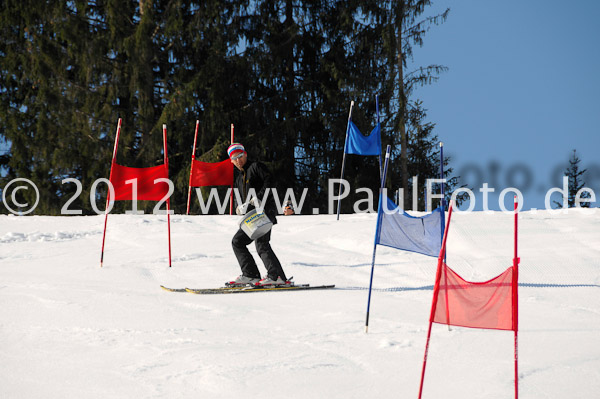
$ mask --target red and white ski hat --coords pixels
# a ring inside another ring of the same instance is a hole
[[[246,152],[243,145],[239,143],[234,143],[229,146],[227,150],[229,158],[232,159],[236,159],[242,155],[246,153]]]

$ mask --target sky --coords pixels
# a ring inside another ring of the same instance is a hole
[[[496,190],[489,198],[489,209],[499,210],[498,192],[507,187],[519,187],[524,194],[524,209],[543,209],[546,192],[553,187],[563,187],[559,172],[564,171],[574,148],[583,167],[588,169],[584,178],[586,185],[596,193],[596,201],[591,205],[600,206],[600,78],[600,25],[597,20],[600,10],[600,2],[593,0],[576,0],[569,2],[550,0],[507,0],[503,1],[459,0],[439,0],[425,14],[430,15],[450,7],[449,17],[444,24],[432,28],[425,38],[424,47],[415,49],[412,67],[441,63],[449,68],[435,84],[417,89],[413,97],[423,100],[430,121],[436,123],[435,132],[444,143],[445,155],[450,155],[455,175],[460,175],[462,183],[476,190],[475,210],[483,210],[483,197],[477,190],[486,182]],[[510,208],[514,194],[508,193],[504,198],[505,207]],[[550,200],[558,200],[561,194],[554,194]]]

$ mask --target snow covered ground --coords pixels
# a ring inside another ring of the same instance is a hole
[[[280,217],[271,242],[286,271],[297,283],[336,284],[336,290],[225,295],[198,295],[162,291],[158,285],[177,287],[216,287],[240,273],[229,244],[238,218],[226,216],[172,216],[173,268],[168,268],[166,216],[110,215],[103,269],[99,268],[103,217],[28,217],[0,216],[0,398],[179,398],[192,396],[203,398],[279,397],[292,398],[417,398],[437,259],[378,246],[369,334],[363,332],[376,215],[343,215],[338,223],[333,215]],[[592,216],[572,209],[567,215],[551,215],[545,210],[520,214],[520,398],[600,398],[600,209]],[[424,389],[424,398],[509,398],[513,396],[513,336],[511,332],[457,328],[434,325]],[[493,213],[454,214],[448,241],[448,264],[466,279],[483,282],[505,270],[512,262],[512,215]]]

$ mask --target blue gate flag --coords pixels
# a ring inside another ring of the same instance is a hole
[[[349,121],[348,125],[347,138],[344,151],[346,154],[369,155],[381,155],[381,128],[379,122],[372,131],[369,136],[364,136],[353,122]]]
[[[415,217],[408,214],[386,196],[380,195],[378,215],[378,222],[375,241],[375,244],[382,245],[402,250],[410,251],[438,258],[441,248],[443,233],[441,229],[441,221],[443,217],[443,207],[436,208],[432,213],[419,217]],[[383,209],[384,201],[387,208]]]

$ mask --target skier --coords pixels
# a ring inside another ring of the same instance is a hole
[[[256,249],[267,271],[267,275],[261,279],[259,271],[255,261],[247,247],[253,241],[243,230],[238,229],[232,240],[233,251],[241,268],[242,274],[226,285],[233,286],[247,285],[264,286],[277,286],[292,285],[287,279],[281,265],[270,244],[271,231],[255,240]],[[267,167],[261,162],[249,160],[243,144],[235,143],[228,147],[228,154],[232,163],[238,170],[234,186],[238,190],[242,203],[235,208],[238,215],[243,215],[255,208],[258,201],[262,200],[265,192],[272,185],[271,175]],[[273,224],[277,223],[276,216],[277,210],[273,199],[270,194],[263,205],[264,213]],[[249,191],[252,187],[256,193],[256,198],[248,198]]]

